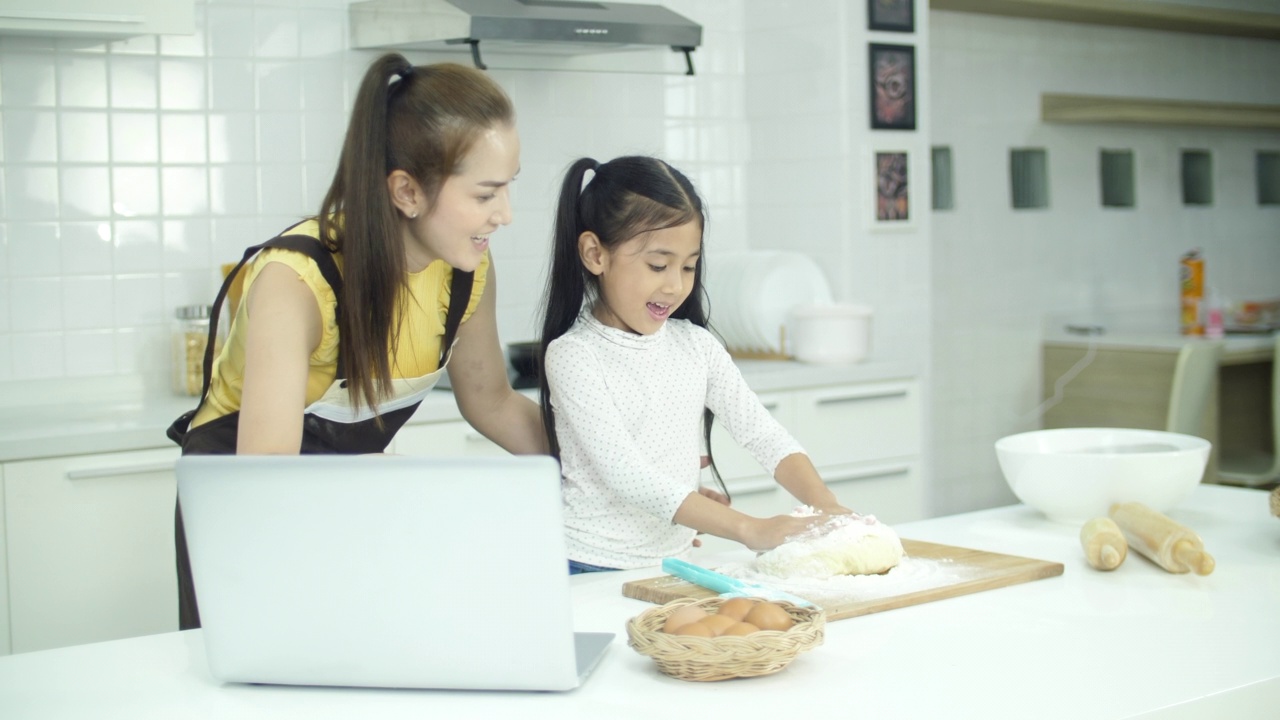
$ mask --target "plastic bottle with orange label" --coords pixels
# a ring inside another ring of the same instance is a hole
[[[1202,336],[1205,331],[1203,314],[1204,300],[1204,260],[1199,249],[1193,249],[1184,254],[1180,259],[1179,279],[1180,291],[1180,321],[1181,333],[1185,335]]]

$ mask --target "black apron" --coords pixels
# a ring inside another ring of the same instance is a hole
[[[383,452],[394,436],[412,414],[446,368],[453,342],[470,298],[475,273],[453,270],[438,370],[421,378],[394,380],[390,399],[381,404],[377,415],[367,408],[350,407],[342,355],[339,348],[335,380],[324,396],[303,411],[303,434],[300,450],[301,454],[362,454]],[[263,249],[284,248],[305,254],[316,262],[324,278],[334,291],[336,317],[340,318],[343,287],[342,277],[330,252],[311,236],[284,234],[246,250],[242,259],[227,276],[216,297],[210,320],[209,336],[203,361],[203,381],[201,397],[196,408],[183,414],[167,430],[167,436],[182,447],[182,454],[234,454],[236,450],[239,412],[233,412],[192,429],[189,424],[206,399],[211,381],[216,336],[221,308],[234,278],[247,261]],[[175,513],[175,537],[179,603],[179,623],[181,631],[200,627],[199,613],[180,507],[177,503]]]

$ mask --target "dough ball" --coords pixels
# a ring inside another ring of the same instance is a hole
[[[843,515],[834,517],[816,530],[794,539],[758,556],[755,561],[755,570],[775,577],[788,578],[798,577],[824,579],[837,575],[862,575],[883,573],[897,566],[903,557],[903,549],[900,540],[894,531],[870,516]]]

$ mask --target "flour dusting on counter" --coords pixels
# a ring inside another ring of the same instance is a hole
[[[760,572],[753,568],[753,563],[733,563],[716,568],[718,572],[748,582],[784,591],[804,598],[821,606],[828,606],[874,600],[952,585],[973,577],[973,568],[947,559],[917,558],[906,555],[896,567],[881,575],[838,575],[825,578],[799,577],[782,578]]]

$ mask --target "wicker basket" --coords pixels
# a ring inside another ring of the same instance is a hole
[[[668,634],[661,630],[668,616],[681,607],[694,604],[711,613],[715,613],[727,598],[713,597],[702,599],[680,599],[646,611],[628,621],[627,630],[630,645],[636,652],[653,658],[663,673],[685,680],[696,681],[716,681],[739,677],[749,677],[774,673],[784,668],[801,652],[820,645],[824,636],[825,615],[820,608],[799,606],[785,602],[777,602],[797,623],[788,631],[761,631],[744,636],[723,636],[712,638]]]

